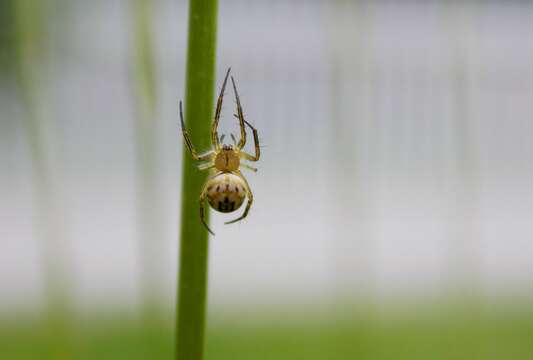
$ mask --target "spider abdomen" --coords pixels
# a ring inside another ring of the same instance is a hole
[[[208,202],[212,208],[220,212],[227,213],[232,212],[240,208],[246,197],[246,186],[243,180],[239,177],[230,173],[220,173],[220,174],[207,181],[207,196]]]

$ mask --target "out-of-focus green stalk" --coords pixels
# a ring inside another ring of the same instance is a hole
[[[0,24],[2,24],[2,31],[0,31],[0,76],[4,77],[10,74],[14,67],[16,62],[16,44],[15,37],[16,27],[15,20],[13,15],[15,11],[16,0],[4,0],[0,2]]]
[[[176,360],[203,360],[208,264],[208,233],[199,218],[199,196],[207,176],[207,172],[201,172],[196,169],[189,154],[183,146],[183,169],[181,215],[179,283],[177,310],[177,344]],[[189,19],[185,109],[186,125],[190,132],[194,144],[200,151],[210,147],[209,134],[213,111],[216,54],[217,0],[191,0],[189,7]]]
[[[47,293],[47,301],[53,303],[56,296],[59,291],[57,272],[52,262],[48,257],[48,251],[51,246],[49,242],[54,240],[49,238],[50,232],[46,231],[50,227],[42,217],[49,213],[52,201],[50,191],[50,176],[46,164],[43,134],[43,124],[38,115],[36,94],[37,90],[35,85],[39,78],[38,72],[43,69],[38,66],[38,60],[43,58],[43,7],[43,3],[29,0],[16,1],[14,9],[16,54],[15,75],[18,87],[18,94],[25,111],[21,118],[27,138],[30,152],[32,168],[32,181],[34,196],[37,204],[37,220],[39,226],[37,230],[42,232],[44,245],[44,272],[45,286]]]
[[[38,95],[41,91],[40,84],[44,77],[42,75],[45,69],[43,65],[47,42],[46,19],[49,1],[17,0],[13,7],[15,43],[14,50],[16,60],[14,66],[14,70],[18,93],[24,112],[21,118],[27,138],[32,167],[32,186],[36,207],[33,214],[36,229],[40,237],[43,278],[44,282],[46,307],[46,325],[43,331],[46,340],[50,345],[51,353],[42,355],[42,359],[73,359],[69,342],[68,320],[70,307],[67,291],[67,282],[68,272],[65,268],[66,259],[62,256],[63,236],[58,213],[57,201],[54,194],[46,153],[44,130],[46,126],[38,100]]]
[[[29,140],[32,159],[35,172],[37,176],[41,176],[44,172],[43,147],[41,143],[41,125],[37,119],[35,112],[36,107],[34,82],[38,79],[37,60],[43,57],[42,51],[43,37],[43,7],[42,3],[29,0],[21,0],[16,2],[14,7],[15,27],[15,52],[16,56],[15,69],[15,74],[19,90],[19,94],[22,101],[26,108],[27,114],[23,117],[23,121]]]
[[[158,310],[159,290],[157,279],[161,277],[157,272],[159,259],[157,254],[162,245],[161,207],[158,201],[157,172],[157,156],[156,72],[153,46],[153,0],[136,0],[134,4],[134,66],[136,103],[136,133],[137,159],[138,201],[137,222],[139,229],[141,272],[141,290],[143,298],[143,316],[145,321],[150,319],[153,315],[152,310]]]
[[[140,110],[147,112],[142,120],[148,121],[150,126],[154,118],[149,118],[155,113],[156,101],[156,75],[153,45],[153,0],[136,0],[134,9],[135,21],[135,63],[136,69],[137,91],[139,91],[138,99],[143,102],[139,107]]]

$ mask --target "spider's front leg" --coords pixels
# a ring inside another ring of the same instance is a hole
[[[246,207],[242,215],[236,219],[235,219],[231,221],[225,222],[225,224],[231,224],[242,220],[246,218],[253,203],[253,195],[248,184],[246,179],[245,178],[239,170],[236,171],[232,173],[240,177],[243,181],[245,185],[245,189],[248,200]]]
[[[207,183],[205,183],[199,199],[200,205],[199,207],[200,211],[200,218],[203,224],[209,232],[210,233],[214,236],[215,235],[208,225],[205,219],[205,203],[207,192]]]
[[[228,68],[227,72],[225,76],[223,84],[219,95],[217,101],[214,120],[212,125],[211,134],[212,143],[216,150],[220,150],[220,144],[218,134],[218,123],[219,123],[222,106],[225,89],[227,81],[231,68]]]
[[[239,94],[238,94],[234,79],[235,78],[231,77],[233,87],[237,105],[237,117],[239,121],[240,129],[241,133],[241,137],[236,147],[240,150],[245,146],[246,142],[246,133],[244,116],[242,108],[240,101]]]
[[[241,163],[240,166],[245,168],[254,172],[257,172],[258,170],[258,169],[251,166],[247,164]]]
[[[245,119],[244,122],[252,129],[254,141],[255,152],[255,156],[249,154],[245,152],[241,152],[243,158],[250,161],[258,161],[260,157],[260,147],[258,133],[256,129],[248,122]]]
[[[214,153],[214,151],[209,151],[203,154],[198,155],[193,145],[188,132],[186,129],[183,117],[182,103],[180,100],[179,105],[179,110],[180,116],[181,128],[187,147],[189,150],[193,159],[199,161],[208,161],[212,160]]]

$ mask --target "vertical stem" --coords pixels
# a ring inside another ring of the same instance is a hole
[[[207,176],[206,172],[198,172],[184,147],[181,216],[179,286],[177,308],[177,344],[176,359],[183,360],[203,360],[206,305],[208,246],[208,235],[199,218],[198,199]],[[190,0],[189,11],[189,29],[186,79],[185,113],[186,123],[196,147],[201,150],[208,148],[210,127],[213,111],[215,72],[217,13],[217,0]]]

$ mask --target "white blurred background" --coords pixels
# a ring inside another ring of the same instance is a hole
[[[432,302],[459,293],[490,299],[529,300],[533,294],[533,187],[532,137],[533,125],[533,3],[520,1],[460,2],[428,1],[263,1],[229,0],[220,2],[217,71],[217,92],[226,68],[232,66],[247,119],[258,128],[264,148],[259,173],[247,175],[256,199],[247,221],[225,227],[225,215],[212,213],[212,225],[218,236],[211,239],[209,302],[214,306],[301,304],[366,299],[378,302],[401,299]],[[148,272],[165,308],[172,309],[177,269],[182,138],[178,128],[177,100],[184,97],[187,6],[183,1],[155,0],[154,33],[157,82],[155,196],[148,209],[140,209],[135,116],[132,7],[129,1],[60,2],[48,36],[50,49],[40,61],[43,69],[36,87],[37,117],[41,125],[44,163],[49,175],[44,203],[31,184],[35,171],[28,148],[28,133],[21,120],[26,109],[7,82],[0,82],[0,308],[37,306],[44,297],[43,254],[62,273],[77,307],[90,308],[114,304],[133,309],[141,302],[142,272]],[[227,91],[221,132],[236,132],[233,95]],[[151,245],[139,246],[139,229],[146,213],[153,213]],[[46,235],[54,241],[43,244]]]

